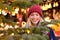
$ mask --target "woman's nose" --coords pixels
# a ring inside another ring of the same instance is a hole
[[[36,18],[36,16],[33,17]]]

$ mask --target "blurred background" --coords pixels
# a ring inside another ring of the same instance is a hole
[[[27,13],[28,13],[30,7],[35,4],[39,4],[40,5],[43,13],[43,18],[46,22],[51,22],[51,20],[55,19],[54,20],[59,20],[60,19],[60,0],[0,0],[0,40],[2,40],[3,38],[1,38],[1,37],[3,37],[5,34],[9,35],[8,33],[10,33],[10,35],[12,35],[13,37],[14,33],[18,33],[20,32],[19,29],[17,30],[17,32],[16,32],[15,28],[20,28],[21,27],[24,28],[26,24],[27,21]],[[30,33],[30,30],[27,30],[27,33]],[[8,28],[12,28],[12,29],[8,30]],[[25,32],[22,30],[22,32]],[[54,27],[56,27],[55,25]],[[13,33],[13,32],[15,32]],[[59,34],[60,35],[60,33]],[[59,24],[60,25],[60,24]],[[51,25],[50,26],[51,26]],[[59,27],[60,27],[60,26]],[[57,29],[57,28],[56,28]],[[60,30],[60,29],[59,29]],[[13,30],[13,31],[12,31]],[[14,30],[15,30],[15,31]],[[17,38],[18,39],[18,38]],[[22,39],[21,40],[22,40]]]

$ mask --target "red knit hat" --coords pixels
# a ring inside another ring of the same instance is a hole
[[[41,6],[37,5],[34,5],[29,9],[28,14],[28,18],[32,12],[38,12],[42,18],[42,11]]]

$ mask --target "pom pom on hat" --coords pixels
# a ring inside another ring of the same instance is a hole
[[[42,11],[41,6],[37,5],[33,5],[29,10],[28,13],[28,17],[29,17],[31,13],[36,12],[38,12],[41,17],[43,16],[42,13]]]

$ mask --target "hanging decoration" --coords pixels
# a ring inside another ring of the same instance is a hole
[[[50,4],[49,2],[48,9],[51,8],[52,8],[51,2]]]
[[[55,3],[56,7],[60,6],[59,5],[58,2]]]

